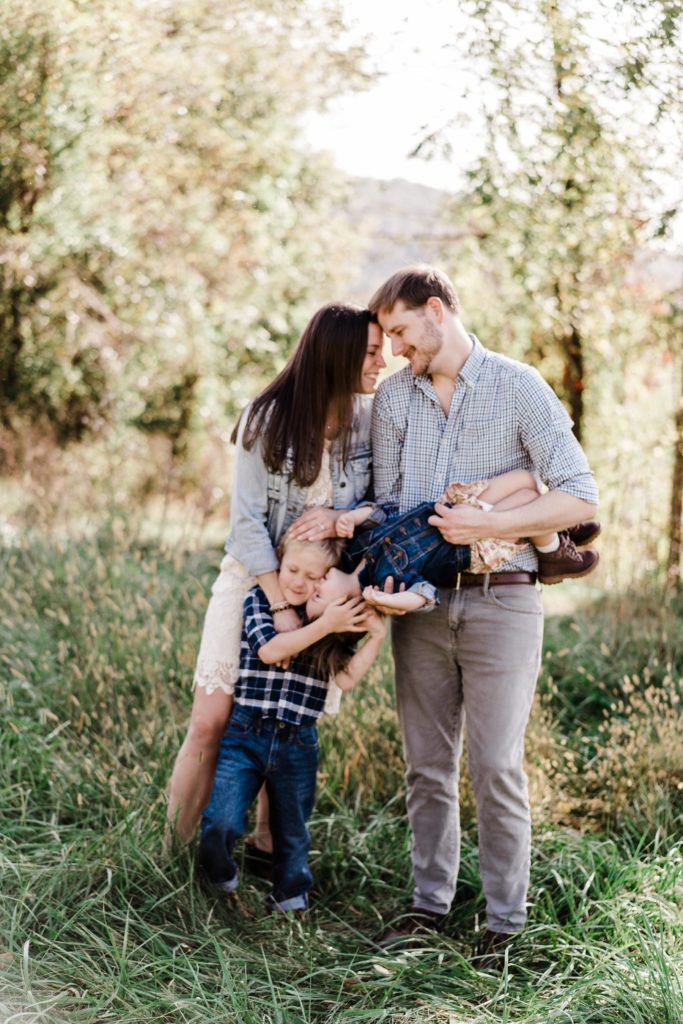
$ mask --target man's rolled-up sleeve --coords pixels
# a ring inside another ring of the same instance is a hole
[[[598,488],[584,451],[572,431],[572,421],[566,410],[554,392],[535,369],[528,367],[518,380],[517,399],[521,438],[539,477],[550,490],[558,489],[593,504],[598,503]]]

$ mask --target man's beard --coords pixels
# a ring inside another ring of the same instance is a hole
[[[421,347],[419,352],[414,348],[415,358],[411,360],[411,365],[415,376],[420,376],[425,374],[429,371],[432,361],[442,348],[443,342],[443,338],[441,334],[435,326],[430,324],[425,324],[425,328],[424,333],[420,336]]]

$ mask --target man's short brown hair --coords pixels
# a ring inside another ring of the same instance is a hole
[[[428,264],[408,266],[396,272],[380,286],[370,300],[368,307],[371,312],[376,315],[382,311],[391,312],[398,301],[402,301],[408,309],[413,309],[424,306],[431,296],[438,297],[457,316],[460,311],[459,300],[452,284],[446,274]]]

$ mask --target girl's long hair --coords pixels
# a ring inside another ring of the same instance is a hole
[[[334,677],[346,668],[356,651],[359,640],[365,635],[362,633],[348,632],[350,633],[332,633],[323,637],[304,652],[310,659],[316,673],[320,677]]]
[[[340,428],[337,437],[342,449],[342,460],[347,458],[353,420],[353,395],[360,390],[362,368],[367,349],[368,327],[375,319],[366,308],[330,303],[318,310],[306,327],[297,347],[282,371],[253,401],[247,419],[243,436],[244,447],[250,450],[258,439],[262,444],[265,465],[272,471],[282,470],[289,450],[293,455],[292,476],[301,487],[312,485],[320,473],[327,417],[333,410]],[[236,440],[237,426],[231,440]]]

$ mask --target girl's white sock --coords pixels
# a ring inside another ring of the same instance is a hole
[[[550,553],[555,551],[560,547],[560,542],[559,535],[555,535],[554,541],[547,545],[535,545],[537,551],[541,553]]]

